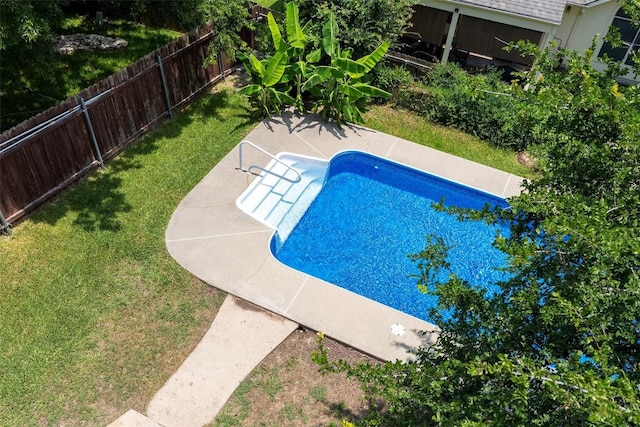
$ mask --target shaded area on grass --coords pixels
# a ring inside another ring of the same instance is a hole
[[[257,119],[244,108],[239,108],[234,118],[227,117],[226,105],[240,102],[240,98],[230,99],[229,91],[219,90],[199,100],[197,106],[164,125],[160,131],[151,134],[139,141],[135,142],[114,161],[107,163],[106,168],[94,171],[82,184],[82,191],[71,191],[63,197],[58,197],[48,206],[44,215],[37,213],[30,219],[35,222],[42,222],[53,225],[70,214],[74,216],[73,224],[85,231],[99,230],[116,232],[122,228],[122,220],[133,208],[130,198],[146,195],[139,192],[145,191],[149,196],[160,189],[155,187],[162,184],[163,173],[168,176],[175,175],[180,171],[180,165],[171,161],[171,155],[165,164],[156,166],[163,169],[155,173],[144,172],[149,166],[145,159],[157,157],[165,141],[176,145],[175,149],[182,150],[189,147],[191,143],[198,144],[200,150],[225,137],[230,137],[246,130],[248,126],[255,124]],[[123,190],[128,184],[122,180],[135,171],[141,174],[141,181],[137,181],[136,195],[128,194]],[[221,122],[209,131],[207,123]],[[192,126],[198,127],[202,131],[190,132]],[[182,142],[183,137],[190,138],[189,144]],[[234,124],[226,129],[230,122]],[[199,151],[193,150],[194,155]]]
[[[94,21],[85,16],[74,16],[66,19],[58,34],[90,33],[126,39],[129,44],[125,49],[102,51],[82,51],[67,55],[53,53],[53,42],[47,56],[47,64],[32,64],[23,58],[15,58],[11,55],[0,55],[0,65],[3,70],[3,77],[0,81],[0,101],[2,108],[0,123],[0,131],[6,130],[48,108],[54,106],[85,88],[107,77],[174,39],[181,34],[169,30],[153,28],[131,22],[120,20],[111,20],[99,27]],[[24,58],[30,57],[27,51]]]

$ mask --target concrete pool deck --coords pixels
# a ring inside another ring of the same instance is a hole
[[[176,261],[201,280],[226,292],[308,328],[324,332],[328,336],[380,359],[390,360],[411,358],[407,350],[430,343],[434,337],[418,332],[435,330],[433,325],[281,264],[270,254],[269,245],[273,230],[242,212],[236,206],[236,200],[255,177],[238,171],[239,159],[237,146],[223,158],[182,201],[172,216],[165,233],[167,249]],[[341,130],[331,124],[323,124],[316,115],[300,116],[287,112],[281,116],[263,121],[244,138],[274,155],[284,151],[326,159],[343,150],[356,149],[377,155],[504,197],[519,194],[522,179],[514,175],[428,148],[400,138],[355,125],[346,126]],[[242,164],[266,166],[270,158],[246,145]],[[391,325],[402,324],[407,332],[400,336],[392,333]]]
[[[420,335],[418,331],[433,331],[433,325],[283,265],[270,254],[269,243],[274,230],[252,218],[236,207],[236,200],[256,177],[237,171],[239,160],[237,146],[223,158],[180,203],[167,226],[165,237],[168,251],[183,267],[205,282],[229,293],[208,332],[183,364],[151,400],[144,415],[132,410],[113,422],[109,427],[198,427],[212,422],[236,387],[263,359],[299,325],[315,330],[380,359],[393,360],[411,358],[407,351],[429,343],[434,337]],[[406,140],[351,124],[339,131],[334,125],[323,124],[316,116],[299,117],[286,112],[280,117],[263,121],[245,139],[274,154],[284,151],[327,159],[342,150],[356,149],[377,155],[504,197],[519,195],[522,178],[425,147]],[[244,151],[244,165],[266,165],[270,159],[247,145]],[[391,325],[402,324],[406,333],[399,337],[393,333]]]

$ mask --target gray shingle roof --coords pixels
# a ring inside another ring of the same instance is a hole
[[[502,12],[534,19],[559,25],[562,19],[563,13],[567,0],[452,0],[453,3],[457,3],[477,6]]]

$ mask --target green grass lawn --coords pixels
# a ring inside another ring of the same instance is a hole
[[[526,178],[531,178],[536,175],[531,169],[518,163],[515,153],[508,149],[500,149],[485,141],[452,128],[445,127],[428,122],[421,117],[403,109],[386,105],[375,105],[365,116],[366,126],[382,132],[390,134],[442,151],[483,164]]]
[[[248,115],[245,100],[228,91],[202,97],[184,112],[133,146],[106,167],[44,207],[15,228],[13,236],[0,238],[0,344],[0,426],[52,425],[105,425],[132,407],[143,412],[146,404],[190,352],[209,326],[224,295],[191,276],[168,255],[164,242],[164,232],[169,218],[180,201],[210,169],[240,141],[256,123],[256,119]]]

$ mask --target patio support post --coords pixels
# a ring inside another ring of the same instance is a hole
[[[557,27],[553,27],[550,31],[544,33],[540,40],[539,46],[538,47],[542,50],[543,50],[549,46],[554,39],[556,33]]]
[[[168,85],[166,80],[162,62],[159,52],[156,57],[159,69],[161,79],[162,89],[169,118],[173,118],[171,101],[170,101]]]
[[[95,152],[96,157],[101,167],[105,166],[103,160],[100,150],[99,146],[97,142],[92,123],[90,118],[85,100],[81,96],[80,100],[81,104],[81,108],[84,114],[85,119],[92,145]]]
[[[460,14],[458,8],[456,8],[453,13],[446,40],[445,44],[445,48],[442,56],[441,63],[446,64],[448,61],[450,52],[451,52],[453,41],[457,27]]]

